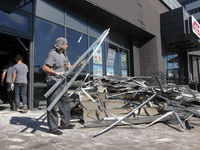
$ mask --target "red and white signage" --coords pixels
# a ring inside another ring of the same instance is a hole
[[[200,25],[196,19],[192,16],[191,16],[192,30],[192,32],[196,35],[197,35],[198,38],[200,38]]]

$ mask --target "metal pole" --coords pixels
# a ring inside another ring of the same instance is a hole
[[[96,41],[88,48],[84,54],[82,54],[82,55],[72,66],[72,67],[65,73],[70,74],[74,69],[82,60],[93,48],[99,41],[101,41],[102,38],[106,35],[107,35],[107,34],[110,29],[106,29]],[[60,85],[65,78],[61,78],[63,79],[59,79],[48,91],[44,94],[45,99],[46,98]]]
[[[171,115],[173,113],[179,122],[183,129],[186,129],[180,118],[176,112],[174,111],[170,111],[172,112],[169,112],[157,119],[148,125],[143,128],[146,128],[157,122],[162,119],[169,115]]]
[[[75,80],[80,73],[92,57],[104,40],[109,32],[109,29],[108,29],[105,34],[100,41],[98,45],[91,55],[88,59],[81,67],[73,77],[64,88],[57,96],[49,106],[48,105],[47,111],[50,111],[59,100],[68,89]]]
[[[111,125],[97,134],[93,136],[93,138],[98,136],[106,132],[115,126],[115,125],[123,120],[131,115],[137,110],[142,107],[147,103],[154,97],[156,96],[157,92],[154,92],[154,94],[144,102],[140,105],[130,112],[125,116]]]
[[[175,115],[183,129],[187,130],[186,129],[186,127],[185,127],[177,113],[174,111],[173,112],[174,116]]]
[[[162,116],[152,122],[148,125],[143,128],[146,128],[157,122],[162,119],[169,115],[170,115],[174,112],[172,111],[170,112],[168,112]]]
[[[195,115],[198,117],[200,117],[200,112],[199,112],[196,110],[192,109],[188,109],[185,107],[172,101],[167,98],[160,95],[156,95],[159,97],[167,101],[168,102],[173,104],[177,106],[178,107],[182,108],[182,109]]]

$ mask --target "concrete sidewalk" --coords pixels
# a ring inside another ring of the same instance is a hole
[[[188,149],[195,150],[199,149],[200,134],[200,118],[191,117],[191,123],[195,128],[191,130],[183,130],[180,125],[167,125],[162,123],[158,123],[146,129],[136,128],[139,126],[134,127],[130,127],[126,126],[117,127],[95,138],[92,137],[106,128],[82,128],[81,124],[77,122],[73,123],[77,126],[73,129],[63,130],[63,135],[59,136],[48,133],[48,128],[46,118],[46,110],[38,110],[30,111],[26,114],[14,111],[10,111],[7,109],[0,112],[0,121],[1,125],[0,138],[1,138],[0,145],[0,150],[8,150],[12,149],[17,150],[21,149],[32,150],[70,150],[74,149],[81,150],[98,150],[102,149],[117,150],[134,150],[167,150],[171,149],[178,150],[184,150]]]

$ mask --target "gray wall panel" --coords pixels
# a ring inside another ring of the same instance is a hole
[[[36,3],[36,8],[35,12],[36,16],[43,18],[45,18],[47,20],[58,23],[59,24],[64,25],[64,3],[60,2],[61,1],[49,0],[37,0]],[[53,6],[53,10],[52,8]]]
[[[84,33],[87,34],[87,17],[84,15],[67,7],[66,10],[66,26],[70,28]]]

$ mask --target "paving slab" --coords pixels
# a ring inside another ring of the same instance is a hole
[[[108,150],[149,150],[190,150],[198,150],[199,146],[200,136],[199,137],[200,129],[200,118],[196,118],[194,117],[190,118],[190,122],[194,127],[194,129],[188,130],[183,130],[180,125],[166,124],[162,123],[158,123],[149,127],[145,129],[140,128],[146,125],[135,125],[134,127],[124,126],[118,126],[107,132],[95,138],[92,137],[104,129],[104,127],[96,128],[83,128],[82,124],[78,122],[72,122],[77,126],[73,129],[63,130],[63,135],[54,135],[48,132],[48,128],[46,118],[46,110],[35,110],[24,113],[6,110],[0,111],[0,127],[1,125],[0,136],[1,139],[0,144],[0,149],[3,150],[71,150],[73,149],[78,150],[101,150],[99,149]]]

